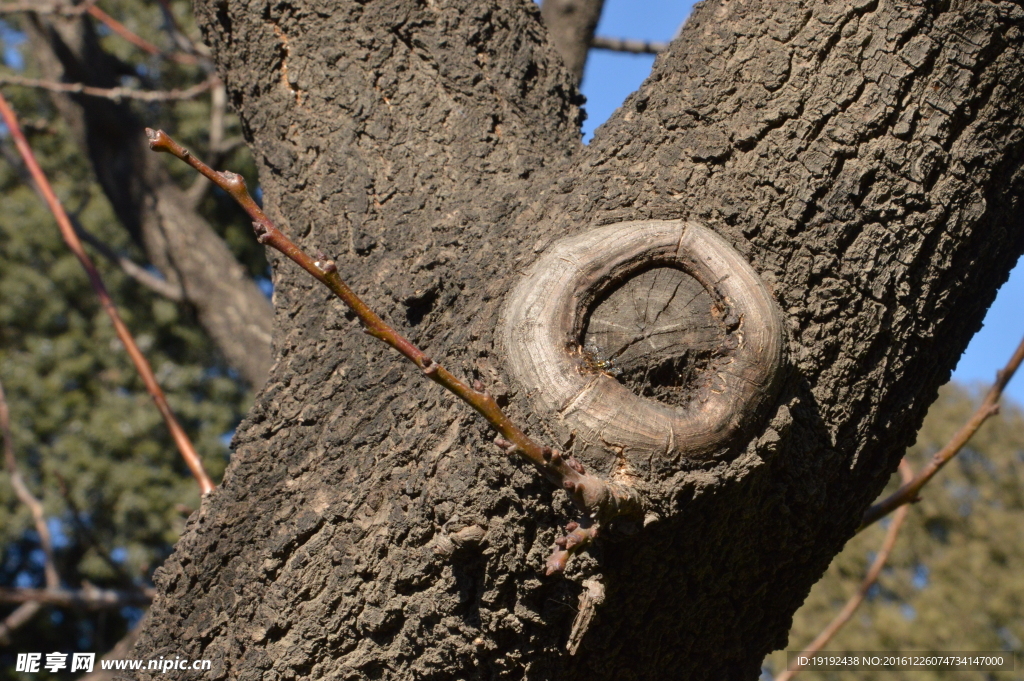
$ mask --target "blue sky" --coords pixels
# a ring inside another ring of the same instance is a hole
[[[976,335],[962,357],[953,375],[954,379],[964,383],[990,383],[1024,336],[1024,263],[1019,263],[999,293],[986,318],[984,328]],[[596,50],[591,52],[582,89],[588,100],[586,107],[589,118],[584,124],[585,140],[589,140],[595,128],[605,121],[640,84],[648,74],[653,63],[652,56],[620,54]],[[655,41],[666,41],[671,39],[692,8],[693,2],[675,0],[606,0],[604,12],[598,30],[599,35]],[[1024,404],[1024,370],[1008,385],[1007,394],[1019,404]]]

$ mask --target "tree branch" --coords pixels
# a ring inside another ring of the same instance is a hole
[[[17,608],[2,621],[0,621],[0,644],[7,645],[10,640],[10,633],[19,628],[32,619],[41,608],[41,603],[33,601],[24,603]]]
[[[118,254],[102,241],[84,229],[77,220],[73,220],[73,225],[78,236],[94,248],[105,258],[122,269],[127,275],[137,282],[164,297],[175,302],[180,302],[184,300],[184,293],[181,285],[156,276],[129,258]]]
[[[41,604],[68,608],[81,607],[92,609],[110,609],[132,605],[145,606],[150,604],[155,595],[155,590],[151,588],[143,588],[136,590],[123,590],[103,589],[92,586],[87,586],[81,589],[66,589],[62,588],[32,589],[0,588],[0,603]]]
[[[227,98],[225,85],[221,81],[211,89],[209,140],[208,146],[211,156],[211,164],[218,166],[225,153],[224,142],[225,119]],[[188,199],[193,207],[197,206],[208,189],[212,185],[203,175],[197,174],[193,183],[186,191]]]
[[[156,56],[183,64],[192,65],[199,63],[201,59],[195,55],[178,52],[168,53],[137,35],[121,23],[106,13],[93,3],[86,8],[85,12],[108,27],[112,31],[134,45],[146,52]]]
[[[86,253],[67,215],[39,165],[19,126],[17,116],[0,93],[0,113],[30,173],[43,194],[46,202],[57,222],[63,238],[84,268],[104,310],[111,319],[118,337],[124,345],[163,418],[182,456],[198,483],[202,494],[212,491],[213,484],[191,442],[170,408],[148,362],[121,318],[96,268]]]
[[[872,505],[865,513],[858,532],[864,529],[900,506],[917,501],[920,491],[942,467],[958,454],[984,422],[999,411],[999,400],[1005,387],[1011,379],[1024,358],[1024,338],[1002,370],[997,373],[996,380],[977,409],[967,422],[958,430],[947,444],[933,456],[931,460],[918,474],[913,480],[906,482],[894,493],[882,501]]]
[[[613,38],[604,36],[595,36],[590,43],[590,48],[612,51],[623,52],[637,54],[658,54],[668,49],[669,43],[661,42],[654,42],[626,39]]]
[[[854,596],[849,599],[840,612],[811,643],[800,653],[800,657],[809,657],[822,649],[848,621],[863,601],[871,587],[877,580],[894,546],[900,530],[909,511],[909,506],[902,506],[897,512],[887,531],[883,544]],[[900,463],[899,471],[905,485],[913,478],[913,470],[905,458]],[[785,670],[777,677],[775,681],[788,681],[803,667],[795,663],[792,668]]]
[[[76,97],[54,92],[53,102],[67,122],[83,152],[88,155],[96,176],[121,223],[145,250],[148,261],[158,268],[167,280],[181,284],[186,302],[194,308],[201,325],[228,361],[254,389],[263,385],[270,367],[272,306],[221,237],[203,217],[189,207],[189,201],[160,160],[149,153],[144,142],[143,127],[127,101],[119,103],[100,97]],[[25,24],[43,79],[60,82],[79,82],[93,86],[111,88],[120,84],[110,56],[101,48],[93,21],[52,18],[44,21],[38,15]]]
[[[184,298],[184,291],[179,284],[155,275],[129,258],[118,254],[100,239],[85,230],[76,217],[69,215],[73,227],[80,238],[94,248],[106,259],[122,269],[132,279],[162,296],[176,302],[181,302]],[[28,172],[19,156],[5,144],[0,144],[0,152],[8,163],[18,172],[24,182],[32,186],[41,199],[45,201],[45,197],[34,179]]]
[[[481,414],[501,436],[494,442],[509,453],[516,453],[534,465],[541,474],[558,487],[565,489],[574,503],[584,515],[583,523],[569,523],[567,536],[559,540],[547,567],[547,574],[560,573],[571,555],[587,547],[598,534],[600,525],[618,516],[641,516],[642,503],[637,492],[626,485],[608,482],[586,472],[578,461],[548,447],[537,444],[512,422],[478,381],[471,387],[452,374],[382,320],[340,279],[335,262],[322,257],[315,261],[277,228],[249,195],[243,178],[235,173],[214,171],[162,131],[146,130],[151,149],[171,154],[188,164],[230,195],[251,216],[258,242],[274,248],[292,260],[333,292],[360,320],[368,334],[386,343],[404,356],[422,371],[425,376],[445,388]]]
[[[210,89],[217,82],[217,78],[210,78],[196,85],[184,90],[176,89],[165,91],[147,91],[124,87],[104,88],[90,86],[80,83],[64,83],[23,77],[11,75],[0,75],[0,85],[16,85],[37,88],[55,92],[74,94],[83,94],[88,96],[104,98],[116,101],[127,99],[149,102],[188,100],[193,99]]]

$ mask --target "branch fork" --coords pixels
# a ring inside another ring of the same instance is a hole
[[[562,572],[571,556],[587,547],[598,535],[601,524],[623,515],[642,517],[642,502],[637,491],[625,485],[609,482],[587,473],[579,462],[533,440],[512,422],[478,379],[469,385],[455,376],[386,323],[363,302],[340,277],[336,264],[321,254],[315,259],[310,256],[275,226],[249,194],[243,177],[229,171],[216,171],[198,159],[164,132],[146,128],[151,150],[169,153],[183,161],[230,195],[249,215],[258,242],[276,249],[296,263],[333,292],[359,319],[366,333],[386,343],[412,362],[426,377],[448,390],[483,416],[499,435],[494,444],[525,459],[556,487],[564,489],[584,516],[581,523],[571,523],[566,535],[557,541],[547,565],[547,575]]]

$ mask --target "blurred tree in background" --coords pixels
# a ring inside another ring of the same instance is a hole
[[[150,575],[169,553],[190,511],[198,507],[198,490],[78,263],[63,242],[49,212],[28,183],[5,128],[0,133],[0,341],[0,377],[7,394],[19,467],[31,490],[43,500],[63,584],[69,590],[92,586],[122,590],[148,586]],[[122,258],[129,258],[172,285],[177,273],[154,265],[160,258],[137,225],[126,224],[125,214],[157,210],[160,206],[135,188],[134,205],[117,191],[132,187],[141,171],[131,166],[104,169],[104,186],[94,165],[102,154],[88,153],[96,104],[175,131],[201,154],[210,151],[211,97],[164,103],[120,102],[52,93],[41,89],[4,86],[4,92],[21,116],[29,139],[64,205],[85,230]],[[239,369],[228,364],[187,295],[166,297],[140,285],[115,264],[92,252],[112,294],[213,478],[218,481],[228,459],[227,439],[251,401],[251,392]],[[202,63],[184,64],[144,52],[89,17],[21,13],[0,14],[1,75],[53,79],[57,41],[40,39],[58,22],[96,40],[118,82],[93,85],[163,90],[194,85],[207,77]],[[16,678],[13,659],[18,651],[105,651],[120,639],[143,613],[133,606],[91,611],[47,607],[0,644],[0,678]],[[0,587],[43,587],[42,551],[27,508],[16,500],[6,472],[0,472]],[[266,262],[243,215],[221,192],[193,190],[194,212],[209,225],[243,267],[252,290],[269,287]],[[176,49],[160,4],[138,0],[105,1],[102,8],[147,40],[168,50]],[[222,157],[233,168],[255,178],[245,145],[234,144]],[[169,6],[184,33],[195,35],[188,1]],[[228,114],[219,133],[238,138],[237,122]],[[193,178],[168,162],[166,172],[184,185]],[[0,622],[17,606],[0,603]]]
[[[148,586],[151,573],[169,553],[190,510],[198,507],[198,492],[79,267],[62,242],[51,217],[24,178],[5,131],[0,131],[0,206],[0,378],[7,391],[21,473],[45,504],[64,586],[125,588]],[[30,140],[67,208],[85,229],[113,250],[183,289],[178,301],[141,286],[110,261],[97,258],[109,287],[215,481],[227,461],[226,438],[246,410],[259,370],[230,363],[225,331],[203,306],[210,289],[187,279],[194,268],[159,239],[160,201],[170,201],[210,226],[248,276],[235,293],[244,298],[255,280],[268,287],[266,262],[244,216],[224,194],[195,184],[191,171],[165,156],[135,156],[99,149],[98,140],[136,132],[141,123],[167,129],[197,153],[245,175],[255,187],[255,171],[232,115],[221,116],[217,86],[199,99],[163,103],[117,102],[5,85],[4,91],[25,121]],[[1021,650],[1024,637],[1024,415],[1014,406],[992,420],[915,506],[889,566],[860,612],[829,646],[831,650]],[[156,90],[191,87],[210,75],[201,58],[183,63],[141,50],[91,17],[12,13],[0,15],[4,75]],[[106,651],[125,634],[142,613],[134,606],[92,611],[48,607],[0,645],[0,679],[14,678],[14,653],[21,651]],[[856,588],[881,539],[882,528],[873,528],[852,540],[796,617],[788,648],[797,650],[814,636]],[[0,471],[0,587],[43,586],[41,550],[30,518]],[[181,36],[197,37],[187,0],[169,3],[172,23],[158,1],[102,0],[103,10],[167,53],[189,47]],[[951,385],[932,409],[910,458],[916,469],[970,415],[976,401],[969,391]],[[916,671],[890,677],[926,680],[943,675]],[[243,354],[268,353],[256,343],[241,342]],[[842,678],[869,678],[869,672],[846,672]],[[832,678],[821,672],[803,672],[809,679]],[[179,187],[162,187],[161,172]],[[15,607],[0,604],[0,619]],[[72,33],[82,42],[60,41]],[[105,119],[115,130],[98,129]]]
[[[913,506],[884,572],[850,622],[825,647],[825,651],[1013,651],[1019,663],[1024,653],[1024,413],[1018,405],[1004,403],[1000,413],[983,426],[963,451],[923,490],[922,501]],[[796,613],[787,650],[800,651],[830,621],[857,588],[882,541],[887,520],[855,537],[833,561],[825,577],[813,588],[804,606]],[[931,408],[908,459],[916,471],[941,448],[981,402],[978,393],[957,384],[949,384]],[[884,671],[885,679],[915,681],[961,678],[1024,679],[1024,670],[986,675],[982,672]],[[808,670],[797,675],[807,681],[879,679],[879,672],[865,671],[826,672]],[[776,672],[785,667],[785,655],[777,652],[766,661],[766,668]],[[885,494],[896,490],[898,476]]]

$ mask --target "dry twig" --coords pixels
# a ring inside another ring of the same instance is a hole
[[[956,456],[985,421],[999,412],[999,401],[1003,391],[1024,358],[1024,339],[1004,367],[997,373],[996,380],[977,409],[967,422],[956,432],[952,438],[911,481],[905,483],[895,492],[884,500],[873,505],[866,511],[858,531],[862,530],[902,505],[915,502],[921,489],[947,463]]]
[[[636,491],[624,485],[608,482],[586,472],[579,462],[548,447],[537,444],[512,422],[478,381],[471,386],[460,380],[382,320],[340,278],[336,264],[325,258],[314,260],[275,226],[249,195],[243,178],[235,173],[215,171],[163,132],[147,129],[151,149],[169,153],[184,161],[234,198],[250,216],[258,241],[283,253],[332,291],[359,319],[368,334],[386,343],[411,361],[425,376],[448,390],[481,414],[500,435],[494,442],[508,452],[518,454],[534,465],[540,473],[558,487],[565,489],[575,504],[584,514],[583,523],[569,523],[569,534],[559,540],[547,566],[548,575],[562,571],[569,557],[587,546],[597,535],[600,527],[612,518],[623,515],[639,516],[641,511],[641,501]]]
[[[112,31],[137,47],[150,54],[183,64],[192,65],[199,63],[199,59],[196,55],[179,52],[166,53],[156,46],[142,38],[115,19],[103,11],[96,4],[91,4],[85,11],[91,16],[107,26]]]
[[[849,620],[865,598],[868,592],[877,580],[894,546],[900,530],[909,511],[909,507],[904,505],[897,512],[887,531],[883,544],[856,593],[847,602],[839,613],[812,642],[809,646],[800,653],[800,657],[809,657],[821,650]],[[907,460],[902,459],[899,470],[905,485],[913,478],[913,471]],[[784,671],[777,677],[775,681],[789,681],[802,667],[797,663],[790,668]]]
[[[201,493],[205,494],[213,489],[213,484],[191,442],[174,415],[155,377],[151,368],[119,314],[97,270],[85,251],[67,215],[37,161],[21,130],[16,115],[0,93],[0,113],[29,171],[43,195],[57,222],[64,240],[83,266],[104,310],[111,319],[118,337],[124,345],[163,418],[182,456],[199,484]]]
[[[595,36],[591,43],[591,49],[599,49],[637,54],[658,54],[667,50],[669,45],[668,43],[625,39],[612,38],[601,36]]]
[[[42,604],[68,608],[111,609],[127,606],[149,606],[155,595],[155,588],[143,588],[135,590],[122,590],[104,589],[93,586],[87,586],[81,589],[64,589],[59,587],[54,588],[38,589],[30,589],[0,588],[0,603]]]
[[[131,99],[148,102],[157,102],[193,99],[211,89],[219,80],[212,77],[196,85],[184,90],[174,89],[166,91],[149,91],[123,87],[107,88],[94,87],[78,83],[64,83],[11,75],[0,75],[0,85],[15,85],[43,89],[48,91],[72,94],[80,94],[119,101],[125,99]]]

